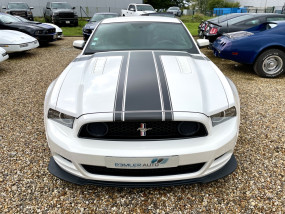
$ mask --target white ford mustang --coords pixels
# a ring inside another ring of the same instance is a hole
[[[26,51],[36,48],[40,45],[39,44],[38,40],[24,33],[18,31],[10,30],[0,30],[0,47],[1,47],[6,50],[7,53],[19,52]]]
[[[75,59],[49,87],[46,94],[44,116],[47,139],[51,152],[49,171],[56,176],[67,181],[79,184],[90,184],[124,186],[174,185],[197,182],[209,182],[227,175],[234,171],[237,165],[233,152],[238,136],[240,107],[238,94],[236,88],[209,59],[202,54],[187,29],[179,19],[164,17],[121,17],[103,20],[93,32],[80,55]],[[84,41],[74,41],[74,47],[83,48]],[[201,46],[206,42],[202,40],[197,42]]]

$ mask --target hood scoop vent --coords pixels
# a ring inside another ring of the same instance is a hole
[[[103,75],[103,74],[113,70],[114,69],[116,69],[116,67],[113,67],[118,63],[122,64],[121,63],[122,59],[122,56],[113,56],[111,57],[100,57],[94,58],[92,64],[94,63],[94,70],[92,70],[92,73],[96,75]]]
[[[190,64],[190,58],[185,56],[180,56],[176,57],[177,62],[179,66],[180,70],[181,73],[190,74],[192,73],[192,70]]]

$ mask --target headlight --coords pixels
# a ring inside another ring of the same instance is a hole
[[[30,11],[27,12],[28,15],[32,15],[32,12]]]
[[[49,109],[48,114],[48,118],[57,122],[70,128],[73,128],[73,125],[75,118],[71,116],[67,115],[53,109]]]
[[[219,124],[231,118],[236,116],[237,112],[236,113],[236,108],[234,107],[232,107],[226,110],[211,116],[212,124],[214,126]]]
[[[59,12],[55,12],[54,11],[53,16],[55,16],[59,15]]]
[[[74,11],[74,15],[77,15],[77,13],[78,12]]]

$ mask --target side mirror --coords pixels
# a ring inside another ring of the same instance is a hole
[[[34,7],[30,7],[30,9],[34,9]]]
[[[155,8],[155,12],[158,12],[157,8],[156,10]]]
[[[199,48],[203,48],[209,46],[210,43],[208,39],[198,39],[197,42],[197,44]]]
[[[134,8],[130,8],[130,11],[135,12],[135,9]]]
[[[52,9],[50,7],[46,7],[46,9]]]
[[[91,21],[89,20],[91,19],[86,19],[87,22]]]
[[[2,9],[6,9],[6,7],[4,6],[2,6]]]
[[[73,11],[76,7],[72,7]]]
[[[73,47],[78,49],[83,50],[83,49],[85,45],[85,41],[83,40],[75,40],[73,43]]]

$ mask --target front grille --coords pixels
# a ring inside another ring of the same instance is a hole
[[[183,123],[180,121],[150,121],[148,122],[110,122],[104,123],[107,125],[108,129],[107,133],[102,137],[95,137],[89,134],[87,130],[89,123],[82,126],[79,132],[78,137],[82,138],[97,139],[137,139],[141,140],[148,139],[166,139],[164,138],[170,139],[185,138],[185,137],[189,138],[207,136],[207,130],[203,124],[196,122],[192,122],[197,124],[199,128],[196,133],[190,136],[185,136],[181,134],[178,129],[180,123]],[[141,136],[141,131],[137,129],[140,128],[142,123],[145,123],[145,128],[152,129],[145,132],[145,136]]]
[[[48,29],[46,32],[46,34],[51,34],[55,33],[56,30],[54,29]]]
[[[59,13],[59,17],[62,18],[74,18],[74,13]]]
[[[11,11],[10,13],[11,15],[15,15],[23,17],[26,17],[27,16],[27,12],[23,11]]]
[[[196,163],[198,164],[185,165],[169,168],[148,169],[117,169],[98,166],[86,165],[82,165],[83,168],[88,172],[92,174],[106,175],[117,176],[134,176],[132,177],[138,176],[143,177],[158,176],[175,175],[180,174],[193,173],[198,171],[203,167],[205,163]]]

